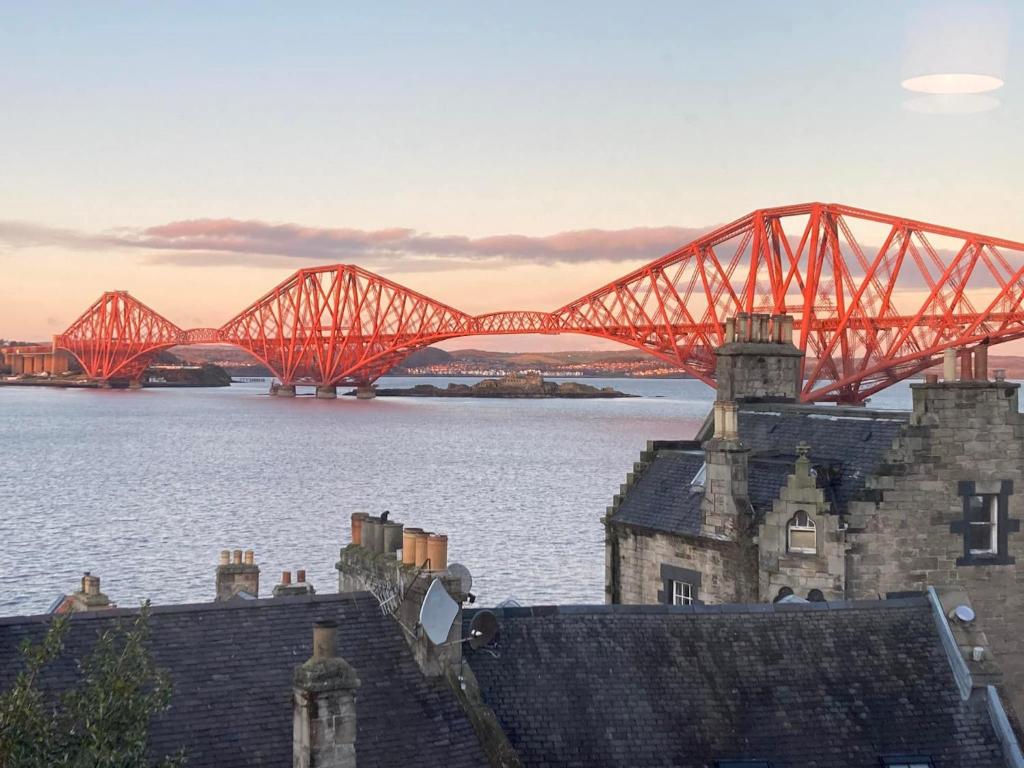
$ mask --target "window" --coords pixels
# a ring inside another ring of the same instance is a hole
[[[797,512],[787,525],[787,550],[792,553],[807,554],[816,554],[817,550],[816,541],[816,527],[814,522],[806,512],[802,510]]]
[[[994,494],[968,496],[966,502],[967,546],[970,555],[995,555],[998,551],[998,497]]]
[[[1020,531],[1020,520],[1009,518],[1009,498],[1013,493],[1013,482],[1008,480],[993,482],[959,481],[957,494],[963,498],[963,516],[950,524],[950,531],[961,536],[963,543],[963,556],[956,560],[957,566],[979,566],[1012,565],[1015,559],[1009,555],[1009,536]]]
[[[701,604],[700,595],[702,579],[702,575],[699,571],[663,562],[660,567],[661,587],[657,594],[657,599],[660,604],[681,606]]]
[[[897,755],[895,756],[885,756],[881,757],[881,765],[885,768],[934,768],[934,764],[929,756],[917,755]]]
[[[695,595],[692,584],[684,581],[672,580],[672,605],[689,605],[693,604]]]

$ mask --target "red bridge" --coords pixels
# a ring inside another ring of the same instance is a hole
[[[723,342],[726,319],[738,313],[790,314],[795,318],[794,343],[805,351],[803,399],[811,401],[861,402],[873,393],[933,365],[947,348],[1006,341],[1024,336],[1024,244],[841,205],[814,203],[754,211],[552,312],[511,311],[472,316],[356,266],[338,265],[300,270],[217,329],[183,330],[125,292],[107,292],[54,342],[76,356],[89,376],[101,380],[137,380],[156,352],[181,344],[230,343],[246,349],[264,363],[284,385],[368,385],[417,349],[448,339],[469,335],[582,333],[641,348],[714,386],[714,349]],[[853,232],[880,245],[868,248],[857,242]]]

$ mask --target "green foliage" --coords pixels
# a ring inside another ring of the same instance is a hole
[[[26,642],[21,650],[24,667],[11,689],[0,694],[0,764],[6,768],[134,768],[151,765],[147,759],[149,722],[152,716],[169,708],[172,687],[166,674],[155,667],[147,649],[149,608],[147,603],[132,622],[118,623],[101,634],[88,657],[77,661],[79,676],[76,686],[52,701],[39,689],[39,679],[45,667],[62,655],[70,621],[66,616],[55,619],[38,645]],[[157,768],[174,768],[185,764],[183,751],[154,763]]]

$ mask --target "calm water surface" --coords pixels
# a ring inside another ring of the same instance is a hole
[[[524,603],[603,603],[604,561],[601,517],[647,440],[692,438],[711,405],[713,391],[693,380],[595,380],[587,383],[612,386],[643,398],[616,400],[520,400],[379,398],[373,401],[265,397],[267,384],[238,384],[222,389],[111,391],[0,387],[0,614],[42,612],[59,593],[73,591],[84,569],[101,575],[104,592],[125,607],[149,597],[156,603],[211,600],[215,566],[220,549],[253,548],[261,568],[261,588],[269,592],[284,570],[304,569],[320,591],[337,591],[335,564],[340,545],[348,541],[350,513],[391,511],[394,520],[448,534],[450,560],[465,563],[476,576],[474,591],[484,605],[512,597]],[[901,384],[872,399],[875,407],[909,407],[909,390]],[[382,386],[411,386],[423,379],[382,379]],[[475,379],[431,379],[437,385]]]

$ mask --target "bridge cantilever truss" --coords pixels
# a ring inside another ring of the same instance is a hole
[[[640,348],[714,385],[714,349],[724,341],[725,319],[741,312],[786,313],[796,318],[795,344],[805,351],[803,398],[810,401],[860,402],[875,392],[934,364],[945,349],[983,342],[996,343],[1024,336],[1024,244],[837,204],[810,204],[758,210],[718,229],[552,312],[516,311],[469,315],[358,267],[340,265],[301,269],[218,329],[183,330],[122,291],[106,293],[56,341],[75,355],[89,375],[98,379],[137,378],[156,352],[181,344],[229,342],[252,352],[285,384],[366,384],[380,377],[412,351],[443,340],[462,336],[531,333],[584,333]]]

